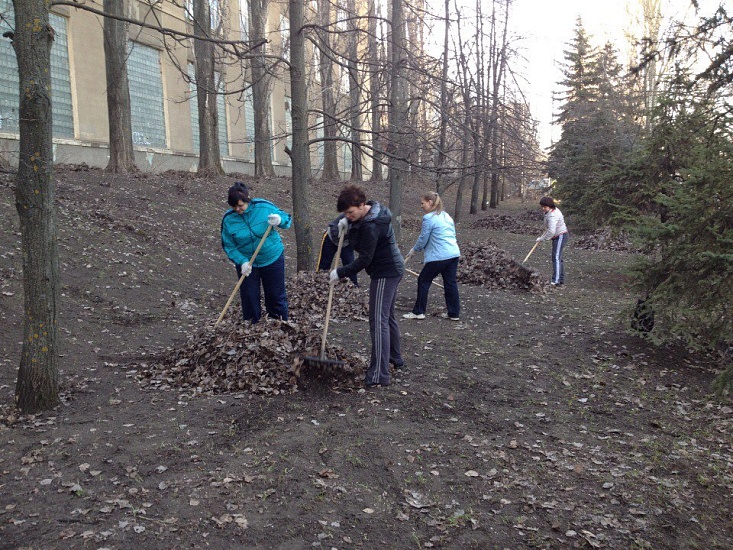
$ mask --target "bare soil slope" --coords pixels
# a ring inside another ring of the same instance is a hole
[[[214,323],[235,283],[234,271],[222,253],[218,234],[225,192],[233,177],[208,182],[185,174],[112,176],[80,166],[57,170],[62,293],[59,352],[64,405],[46,415],[18,416],[11,406],[21,339],[22,293],[20,238],[10,175],[0,182],[0,548],[172,549],[177,548],[455,548],[732,548],[733,431],[731,402],[718,402],[708,393],[713,374],[706,358],[675,349],[656,349],[628,330],[624,310],[635,300],[625,288],[622,270],[634,255],[617,250],[567,249],[567,286],[556,290],[537,283],[532,292],[476,281],[461,285],[461,321],[444,320],[442,295],[433,287],[426,321],[401,321],[406,369],[395,373],[393,386],[375,391],[315,384],[296,392],[215,391],[205,386],[152,383],[146,373],[177,350],[194,355],[191,339]],[[470,249],[523,259],[541,228],[535,205],[508,201],[497,211],[462,216],[458,241]],[[369,349],[366,317],[351,308],[355,299],[337,306],[328,340],[364,359]],[[315,182],[312,198],[316,234],[332,216],[340,182]],[[419,229],[418,187],[406,190],[402,249],[409,250]],[[283,179],[252,182],[254,193],[291,210],[290,183]],[[262,343],[231,319],[226,341],[245,347]],[[406,274],[398,299],[400,314],[412,309],[416,278]],[[549,270],[548,250],[539,248],[526,264],[545,280]],[[294,231],[284,231],[289,276],[295,277]],[[366,183],[369,196],[387,202],[387,185]],[[317,311],[292,320],[319,333]]]

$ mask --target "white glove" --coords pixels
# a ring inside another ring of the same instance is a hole
[[[410,249],[410,250],[407,254],[404,259],[404,262],[407,263],[414,255],[415,254],[414,249]]]
[[[246,276],[250,275],[252,271],[252,267],[248,261],[241,265],[241,273]]]
[[[541,242],[542,240],[542,238],[540,237],[536,239],[536,242]]]
[[[347,218],[345,216],[339,220],[338,224],[339,234],[344,233],[348,231],[348,226],[349,222]]]
[[[278,214],[273,213],[273,214],[268,215],[268,223],[272,226],[274,227],[279,226],[282,220],[280,215]]]
[[[330,271],[329,278],[329,284],[333,285],[334,284],[339,280],[339,277],[337,273],[337,269],[334,269]]]

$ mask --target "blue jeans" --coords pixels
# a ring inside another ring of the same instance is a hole
[[[369,293],[369,317],[370,333],[372,346],[370,363],[365,378],[366,385],[389,385],[390,381],[389,362],[399,366],[404,364],[401,354],[401,344],[399,328],[396,318],[395,311],[397,288],[402,276],[396,277],[371,279]]]
[[[285,284],[285,265],[283,252],[279,258],[269,265],[260,267],[253,267],[251,274],[245,278],[240,288],[240,295],[244,320],[256,323],[260,320],[262,314],[260,296],[260,284],[264,292],[265,306],[268,317],[288,320],[288,305]],[[237,275],[241,278],[241,267],[237,266]]]
[[[417,298],[412,313],[417,314],[425,314],[427,307],[428,293],[433,280],[440,274],[442,277],[444,289],[444,293],[448,316],[454,318],[460,317],[460,303],[458,287],[456,277],[459,257],[449,259],[425,263],[419,275],[417,285]]]
[[[564,272],[564,268],[563,251],[568,239],[568,234],[566,233],[552,239],[552,258],[553,272],[551,282],[555,284],[564,284],[565,275]]]

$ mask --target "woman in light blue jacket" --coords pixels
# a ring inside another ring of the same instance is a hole
[[[442,275],[447,312],[442,315],[454,321],[459,321],[460,309],[459,293],[456,277],[460,254],[459,248],[457,244],[454,220],[443,209],[442,200],[436,192],[428,192],[420,196],[421,209],[427,213],[423,216],[421,232],[415,244],[407,255],[405,263],[417,252],[424,251],[424,265],[418,277],[417,298],[412,312],[402,315],[406,319],[424,319],[427,306],[428,293],[432,282],[438,275]]]

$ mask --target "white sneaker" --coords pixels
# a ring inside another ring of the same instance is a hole
[[[461,319],[458,317],[449,317],[447,313],[443,313],[442,312],[441,317],[445,319],[446,318],[451,320],[452,321],[458,321]]]
[[[425,314],[415,314],[411,312],[402,315],[403,319],[414,319],[421,320],[425,319]]]

